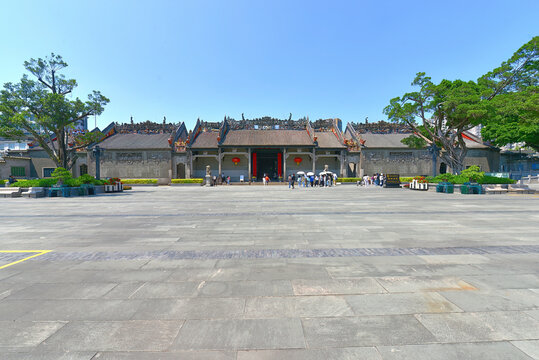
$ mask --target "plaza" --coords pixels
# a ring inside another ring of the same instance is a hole
[[[539,359],[539,195],[466,195],[342,185],[331,188],[298,188],[291,190],[286,186],[233,186],[134,187],[133,191],[80,198],[3,199],[0,220],[0,351],[2,359],[101,359],[373,359]]]

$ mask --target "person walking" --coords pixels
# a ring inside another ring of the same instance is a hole
[[[291,179],[292,183],[292,189],[294,189],[295,183],[295,174],[292,174],[292,181]]]

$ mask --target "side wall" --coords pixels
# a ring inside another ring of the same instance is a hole
[[[105,150],[101,155],[101,161],[100,174],[102,178],[114,177],[125,178],[170,178],[171,166],[171,151],[167,150],[138,150],[134,151],[120,150]],[[93,152],[89,152],[88,159],[88,173],[95,176],[95,157]]]

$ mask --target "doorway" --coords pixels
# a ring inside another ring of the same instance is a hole
[[[181,163],[180,163],[178,164],[177,165],[177,178],[180,179],[185,179],[185,164]]]
[[[256,152],[256,158],[253,158],[253,169],[256,169],[256,176],[257,180],[261,180],[264,175],[267,174],[272,181],[278,181],[279,162],[279,157],[280,151],[271,149],[257,149],[253,151]]]

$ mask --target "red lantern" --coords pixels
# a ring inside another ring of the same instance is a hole
[[[240,158],[236,157],[235,157],[231,159],[233,160],[231,161],[235,164],[233,165],[237,165],[240,161]]]
[[[297,158],[294,158],[294,162],[298,165],[302,162],[303,159],[299,157],[295,157]]]

